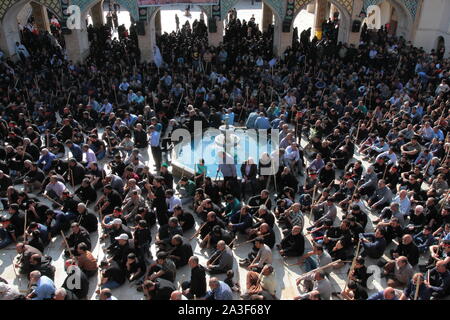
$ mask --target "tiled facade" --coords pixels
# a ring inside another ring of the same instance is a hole
[[[35,0],[33,1],[41,4],[45,6],[60,18],[62,17],[62,12],[60,2],[60,0]],[[4,17],[9,9],[16,3],[17,3],[17,0],[1,0],[0,3],[0,22]]]
[[[406,8],[413,18],[414,19],[416,15],[418,7],[419,1],[420,0],[399,0],[396,2],[402,2]],[[364,0],[364,7],[365,11],[370,5],[377,5],[383,2],[385,0]]]

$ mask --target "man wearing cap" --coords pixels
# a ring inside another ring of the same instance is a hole
[[[133,238],[132,237],[130,230],[127,226],[123,224],[123,220],[120,218],[115,217],[109,224],[109,227],[111,230],[109,234],[111,243],[111,246],[115,245],[117,240],[115,238],[119,236],[124,233],[128,235],[129,239]],[[120,217],[121,213],[121,212],[116,210],[120,208],[115,209],[116,213],[113,215]]]
[[[130,252],[127,256],[126,265],[125,263],[126,276],[129,282],[132,282],[137,280],[141,278],[145,275],[146,270],[146,266],[145,263],[132,252]]]
[[[111,254],[111,259],[115,261],[119,264],[120,267],[124,269],[126,266],[128,254],[132,252],[133,251],[130,246],[129,242],[129,238],[128,234],[124,233],[123,233],[118,236],[114,238],[115,242],[111,244],[112,245],[107,248],[107,252]]]

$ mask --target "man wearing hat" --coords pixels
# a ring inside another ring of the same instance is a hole
[[[113,211],[115,211],[112,215],[116,217],[107,225],[105,226],[110,229],[111,229],[109,233],[111,242],[111,246],[115,245],[117,240],[115,238],[119,236],[124,233],[128,235],[129,239],[132,238],[132,235],[129,228],[125,225],[124,226],[123,219],[119,218],[122,214],[119,207],[118,207]],[[112,217],[108,218],[111,219]]]
[[[133,251],[130,246],[129,241],[129,237],[127,233],[123,233],[113,239],[116,241],[113,243],[107,248],[107,252],[111,254],[111,259],[117,262],[121,268],[125,269],[129,253],[133,252]]]

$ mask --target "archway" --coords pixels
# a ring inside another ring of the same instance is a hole
[[[17,18],[19,14],[26,5],[32,2],[36,2],[36,3],[45,7],[49,11],[56,16],[60,18],[60,14],[53,7],[47,6],[46,1],[19,0],[15,3],[9,7],[2,19],[0,26],[0,47],[4,50],[6,54],[12,57],[15,55],[15,42],[21,42],[21,36],[18,24]]]
[[[167,6],[159,7],[157,11],[152,17],[157,20],[155,22],[155,27],[158,31],[159,27],[158,24],[160,24],[161,28],[159,33],[170,33],[176,31],[180,29],[188,22],[191,28],[195,21],[199,21],[202,20],[205,25],[208,25],[208,21],[207,14],[204,9],[197,5],[189,5],[189,9],[187,11],[188,5],[182,5],[179,4]],[[157,16],[159,11],[159,17]]]
[[[351,15],[347,7],[342,4],[341,1],[333,0],[329,0],[327,5],[331,7],[331,3],[339,14],[337,16],[339,20],[338,24],[339,27],[337,39],[338,42],[346,43],[348,41],[351,22]],[[313,0],[304,0],[302,1],[297,1],[296,3],[294,16],[292,21],[291,28],[293,28],[295,24],[295,21],[302,11],[307,9],[308,4],[313,4],[316,2]],[[329,15],[325,18],[332,17],[331,9],[330,7]],[[312,37],[314,34],[312,31]],[[301,30],[299,30],[300,35]]]
[[[370,2],[373,3],[365,8],[368,17],[364,19],[363,23],[367,23],[368,29],[378,29],[382,26],[387,29],[390,34],[409,40],[411,36],[413,23],[413,19],[409,11],[405,6],[403,2],[398,0],[376,0]]]

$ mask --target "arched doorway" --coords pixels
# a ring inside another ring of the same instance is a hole
[[[366,23],[369,30],[377,30],[382,27],[386,29],[389,34],[404,38],[409,40],[411,35],[413,23],[413,19],[410,13],[401,0],[376,0],[371,2],[372,4],[368,5],[365,9],[368,16],[363,20],[363,24]]]
[[[58,8],[53,8],[47,5],[47,1],[19,0],[10,6],[4,15],[0,25],[0,47],[4,50],[7,55],[14,56],[15,54],[16,42],[21,42],[21,33],[19,27],[17,18],[27,4],[34,2],[45,7],[45,9],[52,13],[56,17],[60,18],[61,16]]]
[[[327,0],[327,14],[325,14],[325,20],[331,20],[335,19],[338,28],[337,41],[340,42],[346,43],[348,40],[351,21],[351,16],[348,8],[343,5],[341,1],[331,0]],[[292,27],[298,26],[299,37],[301,32],[302,31],[310,27],[312,28],[311,37],[315,36],[314,35],[314,25],[315,13],[308,13],[307,10],[308,5],[315,4],[315,0],[306,0],[302,1],[297,1],[296,4]],[[306,24],[296,19],[301,19],[302,17],[307,19]]]
[[[161,24],[160,33],[170,33],[179,30],[188,23],[191,28],[197,22],[202,21],[207,27],[208,23],[207,13],[199,6],[197,5],[173,5],[169,6],[164,6],[159,8],[159,16],[157,11],[154,16],[156,24],[155,26],[158,31],[159,25],[157,24]]]

